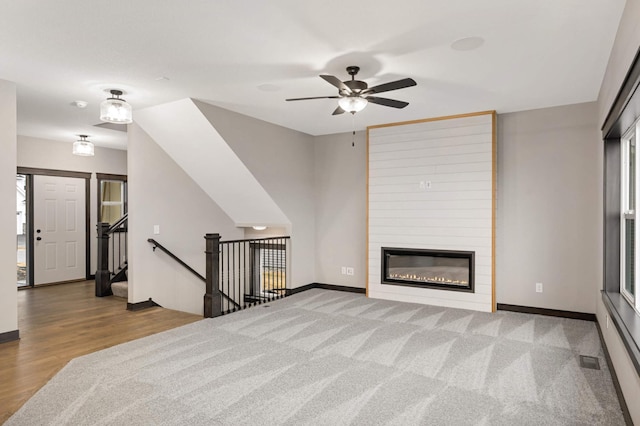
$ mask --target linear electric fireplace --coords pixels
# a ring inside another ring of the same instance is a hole
[[[460,251],[396,248],[381,247],[382,261],[381,284],[406,286],[474,292],[474,251]]]

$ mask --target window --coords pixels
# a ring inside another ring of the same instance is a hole
[[[637,122],[621,139],[621,196],[620,247],[621,279],[620,292],[636,311],[640,312],[640,298],[636,297],[639,277],[635,273],[635,266],[640,263],[640,247],[638,247],[640,240],[636,235],[636,202],[640,185],[637,169],[639,153],[637,148],[640,143],[640,122]]]
[[[98,182],[98,222],[104,222],[113,224],[123,217],[127,210],[126,176],[115,175],[97,174]]]
[[[603,241],[603,282],[602,301],[606,310],[607,319],[612,321],[638,375],[640,375],[640,274],[636,273],[637,267],[640,263],[640,235],[636,226],[637,204],[640,191],[640,172],[638,168],[640,144],[640,89],[640,50],[639,50],[608,113],[602,128],[604,154]]]

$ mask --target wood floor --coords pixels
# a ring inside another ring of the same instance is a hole
[[[0,424],[4,422],[50,379],[73,358],[129,341],[200,320],[201,316],[156,307],[135,312],[126,311],[126,300],[112,296],[101,298],[94,297],[94,281],[74,283],[18,291],[18,305],[20,341],[0,344]]]

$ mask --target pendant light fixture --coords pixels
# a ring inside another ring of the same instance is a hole
[[[81,138],[73,143],[73,149],[72,154],[80,156],[94,156],[94,144],[85,139],[89,136],[85,135],[77,135]]]
[[[132,106],[119,97],[124,93],[120,90],[112,89],[110,90],[111,96],[101,103],[100,108],[100,120],[107,122],[119,124],[128,124],[132,123]]]

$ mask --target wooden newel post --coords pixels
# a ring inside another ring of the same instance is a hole
[[[222,315],[222,297],[219,288],[219,254],[220,234],[205,234],[206,246],[206,293],[204,297],[204,318],[212,318]]]
[[[109,258],[109,237],[108,230],[110,226],[109,223],[97,223],[97,237],[98,241],[97,248],[97,269],[95,277],[95,295],[98,297],[108,296],[112,294],[110,283]]]

